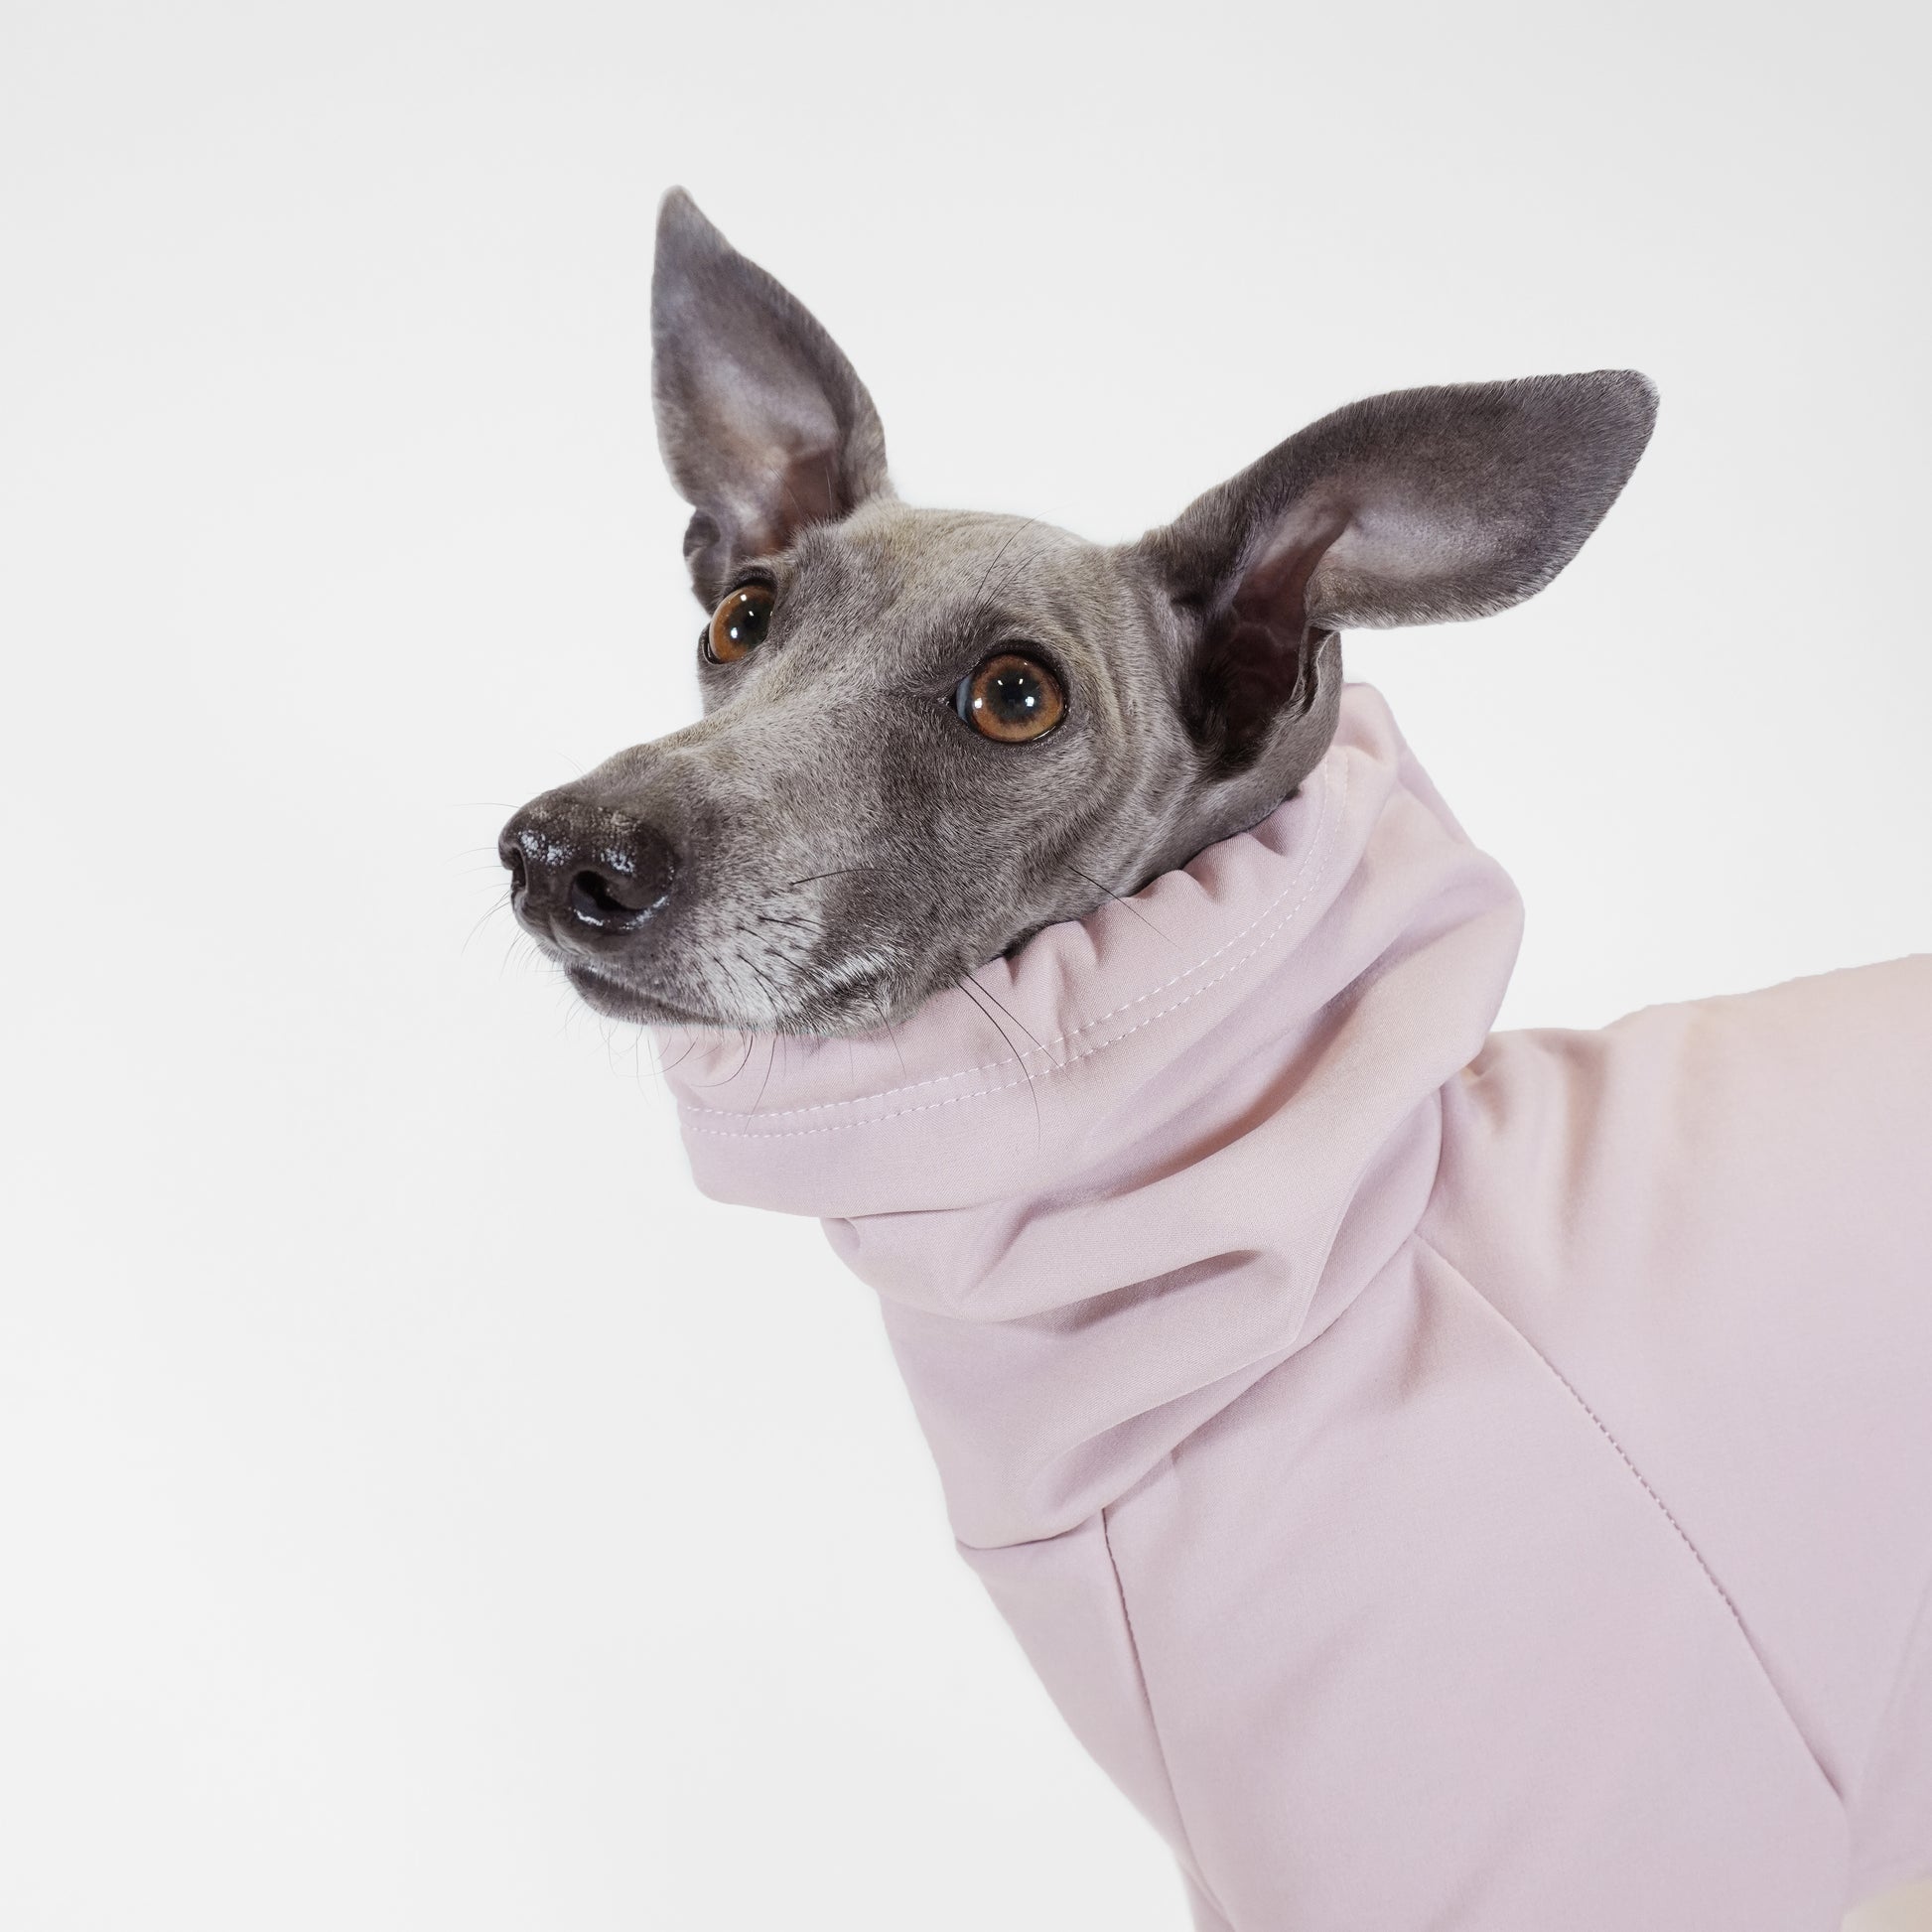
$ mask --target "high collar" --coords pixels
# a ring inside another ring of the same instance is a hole
[[[889,1332],[940,1468],[956,1536],[975,1547],[1057,1535],[1113,1501],[1185,1438],[1332,1320],[1412,1234],[1437,1174],[1441,1087],[1475,1055],[1495,1018],[1520,939],[1520,905],[1505,875],[1470,845],[1408,751],[1378,693],[1348,686],[1334,745],[1301,791],[1261,823],[1083,919],[1054,926],[974,976],[983,1000],[950,990],[884,1035],[819,1042],[693,1035],[666,1057],[697,1183],[720,1199],[821,1216],[837,1251],[884,1299]]]

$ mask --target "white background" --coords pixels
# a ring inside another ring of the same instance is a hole
[[[648,409],[647,293],[654,201],[675,180],[820,313],[871,383],[908,498],[1034,512],[1103,538],[1133,534],[1340,399],[1409,383],[1634,364],[1664,390],[1656,443],[1612,518],[1556,588],[1503,620],[1351,645],[1468,826],[1519,878],[1532,917],[1508,1020],[1595,1024],[1631,1007],[1932,946],[1923,9],[1666,4],[1120,8],[426,4],[101,8],[10,1],[0,19],[0,500],[7,1162],[0,1373],[0,1923],[10,1931],[742,1932],[776,1926],[1177,1932],[1183,1911],[1163,1851],[1072,1744],[947,1539],[936,1486],[868,1303],[809,1226],[710,1207],[688,1185],[666,1101],[630,1035],[576,1012],[495,910],[494,830],[524,796],[692,714],[695,628]]]

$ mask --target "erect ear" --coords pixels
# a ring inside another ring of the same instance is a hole
[[[804,525],[839,518],[887,484],[884,436],[870,397],[845,356],[811,315],[772,277],[733,249],[681,189],[671,190],[660,207],[652,292],[653,395],[660,447],[671,480],[694,509],[684,548],[699,601],[711,607],[743,560],[784,547]]]
[[[1398,391],[1350,404],[1307,427],[1143,540],[1180,609],[1199,629],[1187,687],[1191,726],[1216,761],[1237,769],[1260,756],[1279,721],[1312,702],[1316,653],[1332,629],[1471,619],[1501,610],[1543,589],[1576,554],[1620,491],[1646,445],[1655,416],[1656,393],[1645,377],[1627,370]]]

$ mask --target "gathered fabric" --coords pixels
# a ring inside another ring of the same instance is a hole
[[[1303,789],[1263,822],[1083,919],[1051,927],[878,1036],[745,1048],[743,1035],[678,1035],[666,1056],[695,1178],[714,1197],[821,1218],[838,1253],[873,1289],[941,1476],[953,1531],[1075,1732],[1174,1850],[1202,1932],[1317,1932],[1414,1926],[1484,1932],[1830,1932],[1850,1900],[1932,1867],[1932,957],[1639,1013],[1599,1032],[1491,1033],[1520,939],[1521,905],[1501,868],[1469,844],[1370,688],[1351,685],[1334,745]]]

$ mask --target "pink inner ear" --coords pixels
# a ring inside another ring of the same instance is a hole
[[[822,446],[792,454],[765,446],[742,462],[745,480],[731,505],[731,549],[742,559],[786,549],[798,532],[815,523],[836,520],[854,506],[845,500],[835,448]]]
[[[1230,605],[1230,615],[1239,627],[1254,626],[1281,633],[1298,645],[1309,619],[1309,584],[1329,548],[1349,529],[1349,513],[1337,504],[1299,504],[1258,561],[1244,572]]]
[[[1260,559],[1242,574],[1225,613],[1212,622],[1199,650],[1195,733],[1218,744],[1219,756],[1234,769],[1256,757],[1283,721],[1306,710],[1315,697],[1315,654],[1330,632],[1309,617],[1310,586],[1324,556],[1349,527],[1348,511],[1333,501],[1297,506]]]
[[[800,527],[841,517],[855,505],[848,501],[840,478],[838,452],[830,445],[802,451],[790,457],[781,474],[778,496],[786,526],[785,541]]]

